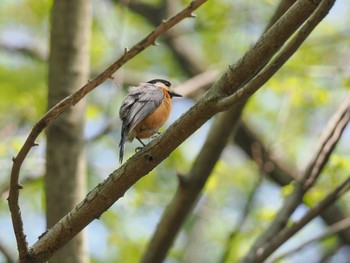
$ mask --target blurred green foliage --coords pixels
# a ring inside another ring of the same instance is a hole
[[[349,73],[350,43],[348,27],[349,19],[345,12],[336,13],[340,10],[350,10],[350,3],[339,0],[330,15],[317,29],[292,58],[249,102],[242,117],[261,137],[267,148],[281,152],[281,157],[301,171],[312,156],[320,134],[330,117],[349,90]],[[205,188],[205,192],[178,238],[170,254],[171,262],[217,262],[224,250],[228,233],[238,227],[240,231],[231,243],[232,248],[228,262],[236,262],[247,250],[258,234],[273,218],[283,199],[291,190],[292,184],[281,189],[265,178],[258,190],[252,206],[252,210],[243,225],[236,226],[246,202],[250,191],[262,175],[257,165],[234,146],[229,146],[224,152]],[[17,153],[34,124],[46,110],[47,63],[34,54],[48,55],[50,7],[53,1],[21,0],[1,0],[0,8],[0,189],[6,188],[12,163],[11,158]],[[197,132],[158,167],[139,182],[120,200],[88,228],[92,262],[134,262],[138,262],[163,211],[172,198],[178,183],[177,175],[187,175],[206,135],[206,128]],[[278,4],[277,0],[256,1],[235,0],[210,1],[197,11],[198,18],[187,20],[178,25],[182,37],[190,44],[190,48],[207,69],[216,69],[223,72],[240,57],[258,38]],[[136,84],[133,79],[146,81],[151,76],[166,78],[178,84],[187,79],[162,37],[158,41],[161,46],[152,46],[124,66],[115,81],[108,81],[87,96],[86,131],[87,138],[97,134],[112,120],[117,119],[119,106],[126,93],[127,86]],[[91,73],[92,77],[103,70],[123,53],[125,47],[131,47],[155,28],[143,17],[116,1],[94,1],[94,19],[91,42]],[[21,175],[22,179],[31,177],[25,184],[25,190],[21,192],[21,205],[24,211],[31,210],[40,223],[34,226],[30,225],[32,221],[23,213],[26,229],[31,228],[29,239],[34,241],[45,229],[43,214],[43,184],[45,143],[43,135],[39,139],[39,146],[32,151],[26,160]],[[114,129],[97,140],[89,141],[86,146],[89,182],[88,189],[92,188],[118,167],[117,152],[121,124],[117,120]],[[350,164],[350,133],[348,129],[316,186],[305,198],[306,204],[315,204],[348,175]],[[0,241],[4,238],[3,233],[12,239],[9,243],[12,250],[16,251],[15,241],[11,228],[6,201],[7,191],[3,190],[0,203],[0,227]],[[139,143],[135,142],[127,146],[127,158],[131,156]],[[187,106],[177,99],[178,109],[185,111]],[[188,1],[178,1],[176,5],[179,11]],[[333,246],[335,242],[325,241],[320,246]],[[349,209],[350,202],[342,202],[342,208]],[[156,6],[163,1],[147,1]],[[21,48],[32,50],[33,54],[25,53]]]

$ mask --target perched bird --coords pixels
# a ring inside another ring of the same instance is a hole
[[[124,151],[126,141],[131,142],[135,137],[144,146],[146,145],[140,140],[153,136],[166,121],[169,117],[172,107],[172,97],[182,97],[182,95],[176,93],[170,89],[171,85],[169,81],[161,79],[155,79],[139,85],[139,86],[131,88],[129,93],[122,103],[119,113],[120,119],[122,120],[121,139],[119,145],[120,152],[119,157],[120,164],[123,161]]]

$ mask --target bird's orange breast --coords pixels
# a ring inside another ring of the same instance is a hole
[[[162,89],[163,92],[165,96],[164,100],[162,102],[158,108],[143,120],[132,130],[130,134],[131,136],[128,138],[133,139],[134,137],[138,137],[139,139],[143,139],[148,138],[152,136],[158,131],[161,126],[163,126],[169,117],[171,112],[172,106],[172,104],[170,96],[166,90]]]

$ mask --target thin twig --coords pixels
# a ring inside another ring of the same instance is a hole
[[[267,176],[267,178],[271,178],[273,182],[277,183],[278,185],[283,186],[287,185],[297,178],[302,178],[302,173],[297,171],[298,169],[292,165],[285,166],[285,160],[281,159],[279,153],[277,153],[278,157],[277,159],[275,155],[271,150],[266,148],[262,142],[262,139],[245,124],[241,124],[238,130],[235,138],[235,142],[253,159],[253,148],[258,148],[261,153],[260,165]],[[332,225],[341,220],[345,218],[345,214],[340,207],[335,204],[333,204],[326,210],[320,215],[326,224]],[[347,244],[350,244],[350,229],[345,229],[339,233],[339,237],[341,241]]]
[[[31,148],[35,145],[35,141],[38,136],[49,123],[69,108],[73,106],[77,103],[86,95],[110,77],[117,70],[127,62],[146,48],[155,43],[156,39],[162,34],[187,17],[191,17],[192,12],[206,2],[208,0],[193,0],[187,7],[177,14],[166,21],[164,21],[146,37],[129,50],[124,53],[118,60],[76,92],[62,100],[47,112],[34,126],[17,156],[13,158],[13,164],[11,173],[10,188],[8,200],[10,210],[15,234],[17,241],[18,250],[20,254],[20,258],[24,258],[29,256],[28,246],[23,228],[23,222],[21,216],[20,208],[18,204],[20,186],[19,183],[19,175],[21,166]]]
[[[350,189],[350,176],[347,179],[315,206],[308,211],[301,219],[294,223],[289,227],[285,228],[281,231],[272,239],[259,248],[257,252],[259,256],[255,260],[254,262],[261,262],[269,256],[274,251],[280,246],[284,243],[312,220],[319,215],[332,204],[334,203]]]
[[[348,217],[328,227],[328,229],[323,233],[311,239],[310,239],[294,248],[279,255],[270,261],[273,262],[278,262],[284,258],[296,253],[297,252],[301,251],[303,249],[307,246],[314,243],[319,242],[330,237],[339,232],[350,227],[350,217]]]
[[[277,234],[281,232],[286,226],[289,219],[292,214],[302,201],[302,199],[306,192],[309,188],[305,187],[305,182],[312,177],[316,179],[324,166],[320,165],[314,169],[306,169],[302,178],[303,179],[294,182],[294,190],[286,199],[282,207],[278,212],[274,220],[270,225],[260,236],[247,254],[242,260],[241,262],[261,262],[266,256],[259,253],[262,247],[270,240],[275,238]],[[344,104],[349,103],[348,98],[346,98],[344,102],[333,116],[327,126],[326,130],[327,136],[322,136],[319,145],[328,146],[326,147],[319,147],[316,152],[315,156],[329,156],[337,143],[345,128],[350,119],[350,106],[344,108]],[[310,163],[315,163],[315,158],[312,158]],[[343,116],[343,118],[337,118],[337,116]],[[338,120],[338,122],[334,122],[334,118]],[[322,155],[318,153],[322,151]]]
[[[337,111],[332,117],[329,122],[326,128],[323,132],[318,146],[314,156],[307,166],[304,177],[301,179],[304,184],[305,191],[311,187],[315,182],[329,158],[329,157],[337,143],[340,138],[343,131],[350,120],[350,94],[344,100],[340,106]]]

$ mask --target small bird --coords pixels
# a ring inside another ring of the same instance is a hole
[[[119,157],[120,164],[123,161],[124,151],[126,141],[130,142],[135,138],[144,146],[146,145],[140,140],[142,139],[149,138],[158,132],[158,130],[166,121],[169,117],[172,107],[172,97],[181,97],[183,96],[170,90],[171,84],[169,81],[161,79],[154,79],[135,87],[131,87],[129,94],[122,103],[119,113],[120,119],[122,120],[121,139],[119,145],[120,152]]]

